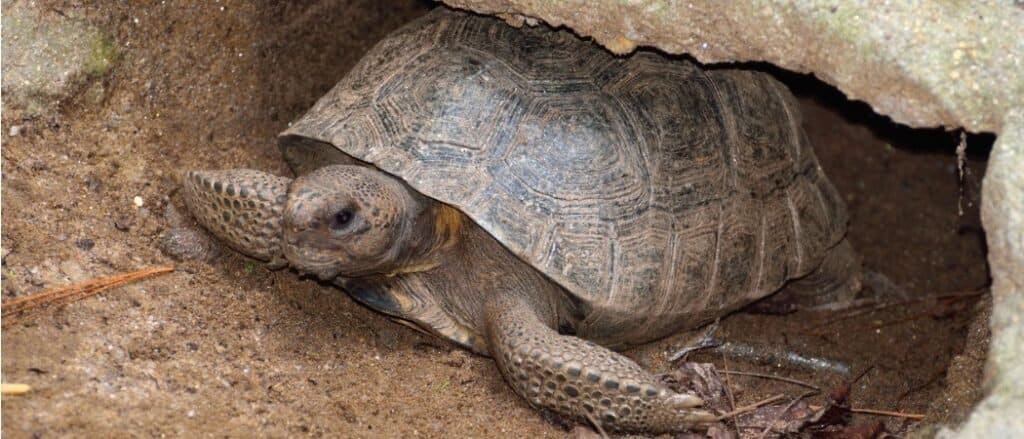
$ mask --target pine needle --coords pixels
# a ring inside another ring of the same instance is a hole
[[[744,413],[754,410],[762,406],[776,401],[785,398],[785,395],[779,394],[755,403],[737,408],[727,413],[717,416],[720,421]]]
[[[174,271],[174,266],[161,266],[100,278],[65,286],[53,288],[0,304],[2,311],[0,318],[4,319],[4,326],[15,323],[31,311],[47,305],[56,304],[64,305],[90,297],[108,289],[123,285],[136,280]]]

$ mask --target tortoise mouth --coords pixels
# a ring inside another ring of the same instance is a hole
[[[321,280],[325,281],[330,280],[338,276],[342,269],[338,265],[338,258],[334,255],[320,251],[300,241],[290,242],[287,237],[283,247],[284,257],[288,260],[293,268],[303,275],[314,276]]]
[[[289,265],[304,276],[313,276],[322,281],[329,281],[340,276],[344,278],[358,278],[375,274],[374,270],[359,270],[344,262],[353,259],[343,249],[325,242],[314,237],[309,239],[290,237],[286,231],[282,247],[284,257],[289,261]]]
[[[320,281],[331,281],[338,278],[340,271],[338,268],[325,265],[317,265],[311,266],[305,263],[302,267],[297,267],[292,263],[292,267],[298,272],[301,277],[310,278],[315,278]]]

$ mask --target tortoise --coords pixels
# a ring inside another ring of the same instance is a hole
[[[364,305],[494,360],[512,389],[534,406],[616,430],[656,432],[683,431],[715,420],[698,396],[670,390],[632,360],[615,351],[701,325],[779,291],[814,300],[855,284],[859,266],[845,235],[848,216],[840,196],[822,172],[804,130],[794,96],[768,74],[747,70],[702,67],[684,58],[643,51],[621,58],[562,29],[512,27],[499,20],[438,8],[380,41],[335,87],[278,137],[282,154],[297,176],[295,180],[246,169],[188,172],[183,198],[200,223],[233,249],[276,267],[288,266],[338,286]]]

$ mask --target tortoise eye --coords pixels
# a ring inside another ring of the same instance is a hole
[[[353,209],[346,207],[336,212],[332,217],[329,227],[331,230],[338,231],[344,229],[350,224],[355,216]]]

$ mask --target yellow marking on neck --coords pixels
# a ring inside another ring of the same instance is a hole
[[[421,333],[428,335],[434,336],[435,334],[412,322],[399,318],[391,318],[391,320],[398,323],[411,328]]]
[[[433,269],[440,265],[440,263],[432,261],[417,264],[401,267],[394,271],[386,274],[385,276],[389,277],[393,277],[397,275],[402,274],[425,272]]]
[[[449,248],[453,246],[458,242],[461,229],[463,225],[463,214],[456,209],[442,203],[435,214],[435,236],[438,237],[441,248]]]
[[[435,210],[434,217],[434,234],[435,240],[433,249],[430,250],[430,257],[436,257],[436,253],[434,249],[449,249],[459,242],[459,237],[463,224],[464,218],[463,214],[456,209],[447,205],[442,204]],[[387,278],[402,274],[425,272],[434,269],[440,265],[439,261],[430,260],[398,268],[392,272],[386,274]]]

